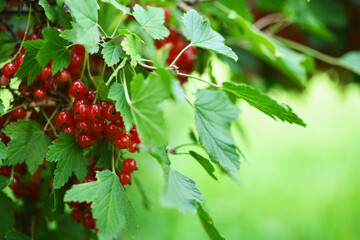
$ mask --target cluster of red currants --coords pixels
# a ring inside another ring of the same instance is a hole
[[[123,160],[122,166],[123,170],[120,172],[118,174],[119,179],[122,186],[124,186],[131,183],[131,179],[132,179],[131,175],[132,171],[133,173],[136,169],[137,171],[136,162],[134,159],[130,158]]]
[[[21,179],[26,179],[25,175],[27,172],[27,165],[25,163],[14,165],[13,181],[15,181],[9,186],[12,190],[15,197],[21,199],[27,197],[31,200],[35,202],[40,201],[41,197],[40,185],[41,177],[40,173],[42,169],[41,166],[38,170],[33,176],[31,176],[29,182],[25,182]],[[11,176],[12,166],[4,166],[0,168],[0,175],[10,178]]]
[[[75,221],[82,222],[83,226],[88,229],[95,229],[95,231],[99,231],[98,230],[96,227],[96,222],[92,215],[91,210],[91,205],[90,203],[82,202],[69,202],[68,204],[70,208],[74,208],[73,209],[71,213],[71,216]]]
[[[58,126],[62,127],[62,132],[66,133],[70,133],[77,138],[78,143],[81,147],[86,148],[92,146],[95,141],[100,141],[104,139],[111,141],[115,141],[115,145],[120,149],[127,149],[132,153],[138,151],[138,145],[140,142],[135,126],[127,134],[126,132],[120,112],[116,111],[115,105],[108,101],[102,101],[98,104],[93,103],[96,98],[95,90],[91,89],[87,91],[86,86],[83,82],[77,80],[71,83],[69,87],[69,94],[76,99],[72,105],[72,113],[63,109],[55,114],[55,121]]]

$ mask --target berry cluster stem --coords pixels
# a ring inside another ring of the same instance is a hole
[[[169,66],[169,68],[172,68],[180,57],[186,50],[192,46],[191,43],[189,44],[178,54],[174,60]]]

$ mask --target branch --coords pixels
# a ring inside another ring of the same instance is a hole
[[[280,21],[284,21],[285,19],[285,17],[278,13],[273,13],[275,14],[270,14],[263,17],[258,20],[254,23],[254,26],[260,30],[270,25]]]
[[[147,70],[151,72],[157,69],[155,68],[157,67],[150,66],[139,62],[137,63],[138,65],[139,66],[146,69]]]
[[[8,9],[4,9],[4,10],[0,12],[0,14],[16,14],[20,15],[21,14],[25,14],[29,13],[29,9],[28,8],[18,9],[10,8]]]
[[[6,29],[12,36],[17,42],[20,41],[20,40],[19,36],[15,33],[10,24],[0,15],[0,23],[5,26]]]

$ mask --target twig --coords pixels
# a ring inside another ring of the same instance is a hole
[[[178,54],[174,60],[169,66],[169,68],[172,68],[183,53],[192,46],[191,43],[189,44]]]
[[[258,28],[260,30],[268,26],[277,22],[285,20],[285,17],[278,13],[273,13],[275,14],[270,14],[263,17],[258,20],[254,23],[254,26]]]
[[[147,70],[152,72],[152,71],[156,70],[156,67],[150,66],[139,62],[137,63],[138,65],[139,66],[146,69]]]
[[[216,88],[220,88],[222,87],[218,85],[205,80],[195,76],[187,74],[181,73],[174,73],[177,75],[190,78],[203,82]]]
[[[16,14],[20,15],[21,14],[25,14],[29,13],[29,9],[27,8],[21,8],[19,12],[19,9],[9,8],[8,9],[4,9],[4,10],[0,12],[0,14]]]
[[[0,22],[12,36],[16,41],[20,41],[20,38],[19,37],[14,31],[8,22],[0,15]]]

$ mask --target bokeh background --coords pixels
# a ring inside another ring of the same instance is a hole
[[[275,121],[245,103],[239,105],[242,111],[240,119],[233,127],[236,140],[246,156],[242,161],[241,169],[238,175],[239,184],[217,170],[218,183],[210,177],[192,157],[180,155],[171,156],[172,163],[177,170],[195,180],[203,195],[207,207],[221,233],[228,239],[359,239],[360,233],[360,150],[358,146],[360,137],[360,89],[358,85],[352,84],[342,87],[326,73],[318,73],[310,81],[306,90],[301,93],[274,88],[268,93],[279,101],[289,104],[308,125],[306,128]],[[139,166],[138,177],[151,203],[149,211],[145,209],[141,195],[137,188],[128,188],[129,195],[139,216],[141,228],[141,239],[208,239],[196,214],[192,213],[181,214],[178,210],[162,208],[159,200],[164,183],[161,169],[157,161],[144,153],[138,162]],[[189,127],[193,127],[191,120],[192,110],[187,103],[180,105],[174,105],[168,116],[171,126],[171,147],[186,142]]]

